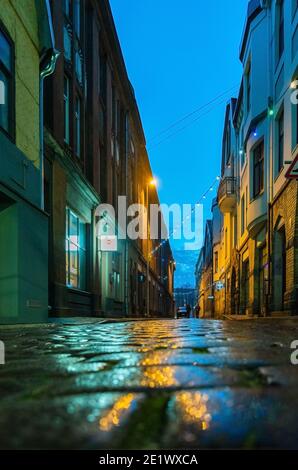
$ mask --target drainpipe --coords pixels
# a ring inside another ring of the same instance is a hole
[[[57,60],[60,54],[61,53],[54,49],[48,49],[43,56],[40,62],[40,70],[39,93],[39,115],[40,137],[40,200],[40,204],[41,210],[44,210],[44,102],[44,79],[50,75],[54,72]]]

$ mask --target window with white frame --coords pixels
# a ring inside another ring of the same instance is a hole
[[[86,288],[86,261],[87,256],[86,245],[86,235],[87,227],[86,223],[69,208],[66,208],[66,285],[70,287],[85,290]]]

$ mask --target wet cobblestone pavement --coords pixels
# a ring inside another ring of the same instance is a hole
[[[65,326],[59,325],[33,327],[1,328],[0,338],[6,346],[6,364],[0,367],[0,448],[5,449],[81,449],[120,448],[124,449],[205,448],[298,448],[298,367],[290,364],[290,343],[298,338],[298,320],[272,320],[223,322],[192,320],[158,320],[133,322],[101,323]]]

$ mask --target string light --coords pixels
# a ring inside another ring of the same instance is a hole
[[[186,221],[190,218],[189,214],[184,221],[183,219],[180,225],[175,227],[175,229],[171,231],[167,238],[160,242],[155,249],[151,251],[151,255],[156,253],[159,249],[163,247],[165,243],[167,243],[170,238],[176,233],[178,229],[182,227]],[[203,193],[201,197],[194,205],[194,206],[191,211],[192,215],[195,211],[196,207],[200,205],[202,201],[206,199],[208,194],[213,191],[215,186],[218,181],[220,181],[220,176],[216,176],[215,180],[209,188]]]

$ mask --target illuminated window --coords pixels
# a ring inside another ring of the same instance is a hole
[[[86,225],[74,212],[67,208],[66,211],[66,282],[67,286],[84,290],[86,289]]]
[[[1,94],[0,111],[0,128],[6,133],[11,136],[12,136],[14,126],[13,123],[13,92],[12,94],[13,87],[13,56],[12,45],[10,41],[6,35],[0,30],[0,90]]]

